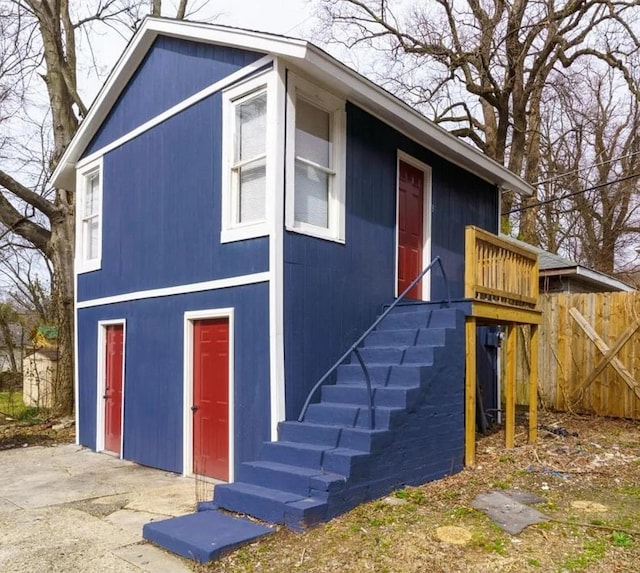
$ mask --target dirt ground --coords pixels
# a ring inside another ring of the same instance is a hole
[[[75,438],[75,425],[73,419],[55,419],[47,420],[37,423],[30,423],[18,422],[0,414],[0,451],[16,448],[34,446],[47,446],[65,443],[73,442]]]
[[[502,431],[479,439],[476,467],[426,485],[397,492],[383,499],[360,506],[349,513],[303,534],[296,534],[284,529],[256,544],[243,548],[208,566],[192,566],[198,571],[222,573],[255,571],[279,573],[289,571],[326,573],[343,572],[409,573],[522,572],[640,572],[640,422],[563,414],[540,413],[540,437],[536,445],[527,445],[525,427],[517,428],[518,448],[504,449]],[[471,503],[477,494],[493,490],[520,490],[533,493],[545,499],[536,506],[550,521],[531,526],[515,536],[505,533],[484,514],[472,508]]]
[[[478,440],[477,466],[424,486],[402,490],[383,499],[360,506],[349,513],[303,534],[295,534],[283,528],[261,542],[248,546],[206,566],[184,561],[185,565],[201,573],[273,572],[356,573],[414,573],[573,572],[582,571],[594,573],[640,572],[640,422],[554,413],[540,413],[540,440],[534,445],[526,444],[525,419],[517,431],[517,448],[505,450],[501,430]],[[545,500],[535,508],[550,518],[547,522],[531,526],[515,536],[505,533],[486,516],[470,506],[476,494],[491,491],[519,490],[534,493]],[[0,450],[73,441],[74,429],[70,420],[53,420],[33,425],[11,422],[0,425]]]

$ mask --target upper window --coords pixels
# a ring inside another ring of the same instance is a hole
[[[344,241],[344,219],[345,139],[344,102],[299,77],[290,75],[288,88],[289,98],[287,140],[294,145],[288,144],[287,161],[287,228],[329,240]]]
[[[223,242],[248,238],[267,234],[266,225],[266,204],[269,163],[267,150],[268,132],[268,90],[264,77],[258,77],[224,92],[223,182],[222,197],[223,207],[222,238]]]
[[[77,201],[78,225],[76,251],[77,268],[78,272],[84,272],[99,269],[101,264],[101,247],[102,239],[101,235],[102,221],[102,160],[99,159],[78,171],[77,192],[78,190]]]

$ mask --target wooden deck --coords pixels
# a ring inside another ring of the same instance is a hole
[[[538,326],[541,322],[541,312],[538,307],[538,257],[534,252],[519,247],[477,227],[468,226],[465,235],[465,298],[472,300],[472,311],[466,322],[466,343],[465,464],[472,467],[475,463],[476,401],[476,327],[489,324],[506,325],[507,358],[505,384],[505,441],[507,447],[513,447],[515,442],[516,337],[515,327],[520,324],[531,324],[531,369],[529,379],[529,441],[534,442],[537,437],[537,382]]]

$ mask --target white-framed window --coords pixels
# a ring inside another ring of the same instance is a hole
[[[286,220],[287,229],[325,239],[344,242],[345,238],[345,173],[346,137],[345,102],[300,77],[290,73],[288,77],[287,94],[287,139],[286,172],[287,203]]]
[[[223,136],[222,199],[222,226],[221,241],[226,242],[267,235],[267,202],[270,174],[273,169],[269,144],[271,135],[270,121],[272,104],[269,86],[270,74],[263,74],[223,91]]]
[[[78,272],[87,272],[99,269],[101,265],[102,235],[102,193],[103,179],[102,158],[81,167],[77,172],[77,196],[76,267]]]

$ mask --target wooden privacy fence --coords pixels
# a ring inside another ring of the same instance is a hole
[[[640,292],[621,292],[620,293],[558,294],[540,296],[542,319],[538,335],[539,339],[538,366],[539,375],[538,396],[543,405],[563,411],[594,413],[598,415],[640,419]],[[519,346],[524,349],[518,355],[516,398],[517,404],[528,404],[529,342],[528,326],[518,327]]]

